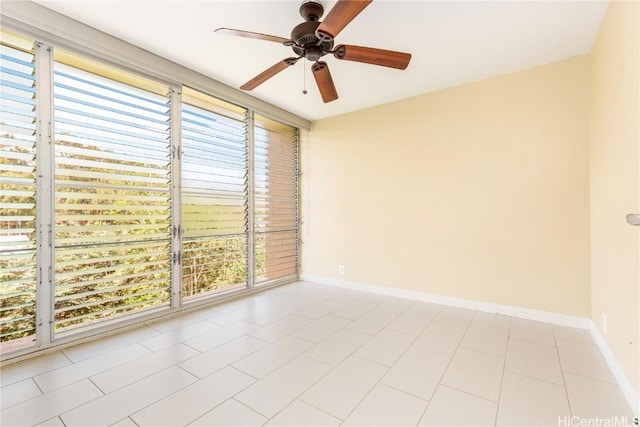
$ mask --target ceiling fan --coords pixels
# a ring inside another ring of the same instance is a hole
[[[259,33],[226,28],[218,28],[214,32],[230,35],[257,39],[280,43],[291,48],[297,56],[287,58],[275,64],[244,84],[240,88],[248,91],[252,90],[286,68],[295,64],[302,58],[314,62],[311,69],[324,103],[332,102],[339,97],[326,62],[319,59],[330,53],[337,59],[366,63],[404,70],[410,62],[411,54],[367,47],[348,45],[338,45],[334,47],[334,39],[348,24],[370,4],[372,0],[338,0],[321,23],[320,19],[325,11],[323,5],[315,0],[307,0],[302,3],[299,10],[300,14],[306,21],[293,28],[290,39]]]

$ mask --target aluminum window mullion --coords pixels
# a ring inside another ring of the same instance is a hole
[[[255,267],[256,263],[255,258],[255,199],[255,160],[254,156],[255,152],[254,112],[250,110],[248,114],[247,132],[248,136],[248,152],[249,168],[248,191],[248,219],[247,223],[248,233],[248,255],[247,260],[248,286],[249,290],[255,286]]]
[[[183,279],[182,262],[182,253],[183,249],[182,238],[183,234],[182,219],[182,135],[182,116],[181,112],[182,100],[182,94],[180,89],[175,88],[171,88],[170,93],[171,120],[170,121],[171,127],[170,131],[172,160],[171,161],[171,215],[172,221],[171,225],[172,235],[171,298],[171,309],[179,309],[182,305],[182,283]]]
[[[54,164],[54,148],[53,139],[54,131],[53,108],[53,62],[52,47],[36,42],[36,98],[37,126],[36,152],[37,166],[36,216],[38,225],[37,240],[37,262],[38,286],[36,296],[36,314],[37,318],[36,333],[38,346],[48,346],[54,339],[54,237],[54,205],[53,186]]]

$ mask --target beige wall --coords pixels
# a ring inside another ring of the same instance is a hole
[[[627,213],[640,213],[640,107],[639,31],[640,11],[638,2],[616,2],[611,2],[589,59],[590,77],[591,197],[591,311],[594,322],[598,325],[610,348],[623,367],[637,392],[640,384],[640,351],[639,313],[640,307],[640,227],[632,227],[626,224],[625,217]],[[602,314],[608,317],[607,333],[602,329]]]
[[[303,199],[302,274],[374,284],[589,317],[589,220],[588,57],[578,57],[316,122],[303,142],[301,153]],[[340,263],[346,266],[344,277],[337,274]]]

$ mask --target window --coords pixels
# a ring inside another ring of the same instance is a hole
[[[130,312],[168,304],[170,292],[170,134],[168,88],[129,76],[125,79],[108,67],[86,61],[57,50],[54,71],[55,186],[55,324],[57,333],[78,325],[90,325],[97,321]],[[80,69],[83,65],[94,72]]]
[[[255,168],[254,174],[255,190],[255,241],[256,283],[267,282],[277,279],[296,276],[298,272],[298,191],[297,182],[298,172],[297,129],[258,115],[255,115],[255,146],[254,150]]]
[[[0,274],[2,285],[0,289],[0,335],[3,352],[27,347],[35,344],[36,323],[36,178],[35,56],[34,42],[3,32],[0,52],[2,63],[0,78],[0,110],[2,114],[0,125]]]
[[[243,107],[177,84],[168,84],[3,31],[0,50],[2,56],[0,88],[1,133],[0,190],[0,347],[3,358],[66,342],[144,317],[149,318],[230,293],[241,292],[254,286],[297,279],[298,267],[297,130]]]
[[[183,91],[182,122],[182,240],[182,281],[183,297],[188,298],[212,292],[227,290],[247,285],[248,228],[248,162],[247,111],[185,87]]]

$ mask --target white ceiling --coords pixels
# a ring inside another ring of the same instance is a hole
[[[277,75],[253,91],[253,95],[310,120],[314,120],[538,65],[589,52],[607,7],[607,1],[575,1],[565,0],[543,1],[415,1],[375,0],[338,35],[336,44],[350,44],[409,52],[413,55],[410,66],[403,71],[359,63],[338,60],[329,55],[324,58],[329,64],[340,98],[329,104],[322,103],[307,61],[301,61]],[[290,48],[271,42],[214,34],[214,28],[227,27],[288,37],[292,28],[303,20],[297,11],[302,1],[112,0],[37,0],[42,5],[236,88],[280,60],[294,55]],[[335,2],[323,0],[326,15]],[[302,94],[305,70],[308,95]]]

